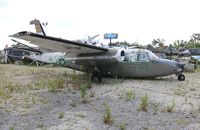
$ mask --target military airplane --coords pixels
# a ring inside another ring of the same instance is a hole
[[[64,53],[67,58],[66,65],[67,63],[74,64],[80,66],[83,70],[92,74],[91,80],[95,82],[102,82],[102,77],[113,77],[136,78],[151,78],[165,76],[173,74],[177,75],[179,81],[184,81],[185,77],[183,73],[184,67],[185,65],[175,61],[165,59],[161,59],[151,52],[145,49],[135,49],[113,48],[106,48],[94,46],[89,44],[85,44],[72,41],[54,37],[42,35],[35,33],[23,31],[10,36],[16,38],[23,39],[29,41],[33,44],[37,45],[48,50],[52,52],[60,52]],[[72,68],[75,69],[77,68]]]
[[[113,77],[136,78],[151,78],[165,76],[173,74],[177,75],[179,81],[184,81],[185,77],[183,74],[184,64],[174,61],[159,58],[154,54],[152,52],[145,49],[120,48],[106,48],[99,46],[95,46],[90,44],[86,44],[81,42],[65,40],[66,39],[57,38],[46,35],[39,20],[35,19],[30,22],[30,24],[35,24],[36,33],[24,31],[10,36],[16,38],[23,39],[29,41],[33,44],[37,45],[41,48],[49,52],[55,52],[53,53],[45,53],[40,56],[35,58],[43,61],[47,63],[53,63],[77,70],[92,73],[91,80],[95,82],[102,82],[102,76],[109,77]],[[100,36],[97,35],[93,37]]]

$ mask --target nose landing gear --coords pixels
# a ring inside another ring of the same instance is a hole
[[[180,81],[184,81],[185,80],[185,76],[183,74],[179,74],[178,77],[179,82]]]

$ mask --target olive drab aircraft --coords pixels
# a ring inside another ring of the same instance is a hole
[[[67,67],[67,64],[70,64],[70,68],[74,69],[88,72],[92,74],[91,79],[94,82],[102,82],[102,77],[111,77],[132,78],[152,78],[170,75],[175,74],[180,82],[186,80],[183,72],[185,64],[180,63],[175,61],[164,59],[159,58],[154,54],[152,52],[145,49],[136,49],[113,47],[115,48],[105,48],[100,46],[96,46],[89,44],[81,43],[45,35],[45,32],[42,36],[41,33],[36,33],[25,31],[17,33],[9,36],[16,38],[22,39],[28,41],[33,44],[37,45],[42,48],[46,48],[50,52],[59,52],[63,53],[66,58],[59,59],[64,63],[63,65]],[[37,32],[44,32],[43,29],[37,28],[36,29]],[[74,68],[73,66],[74,63]]]

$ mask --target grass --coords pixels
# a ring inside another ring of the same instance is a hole
[[[174,94],[180,96],[184,96],[188,93],[187,92],[186,90],[181,88],[178,88],[174,90]]]
[[[4,97],[5,95],[5,91],[4,93],[3,89],[0,89],[0,97]]]
[[[36,126],[39,128],[43,128],[45,126],[43,125],[45,124],[41,123]]]
[[[56,78],[50,79],[48,81],[47,87],[49,91],[54,92],[58,90],[58,89],[62,89],[64,86],[65,81],[64,78],[60,77]]]
[[[53,92],[57,91],[57,87],[54,81],[53,80],[49,80],[48,82],[47,89],[48,87],[48,91]]]
[[[94,90],[90,90],[90,95],[88,96],[92,97],[95,97],[95,91]]]
[[[167,106],[167,112],[172,112],[174,109],[176,105],[175,103],[175,99],[174,98],[172,104]]]
[[[87,88],[91,88],[92,84],[89,80],[84,73],[69,70],[66,68],[58,67],[60,68],[52,67],[47,68],[45,67],[31,67],[19,65],[0,64],[0,69],[0,105],[3,110],[4,108],[6,112],[18,111],[19,110],[26,113],[27,112],[33,107],[37,105],[45,105],[45,107],[51,107],[50,101],[51,100],[40,95],[44,92],[47,93],[58,91],[65,91],[70,87],[71,89],[75,89],[74,86],[78,88],[81,92],[81,97],[85,100],[87,95],[86,90]],[[58,119],[64,118],[64,113],[60,112],[57,116]],[[73,107],[75,107],[79,104],[73,101],[70,105]],[[43,128],[44,124],[40,123],[37,127]],[[91,97],[95,97],[95,92],[91,92]],[[10,126],[10,130],[17,129]],[[80,114],[80,118],[85,116]]]
[[[82,118],[86,117],[86,114],[82,112],[79,112],[75,115]]]
[[[86,103],[87,101],[86,97],[87,93],[86,91],[87,87],[85,84],[82,84],[80,87],[80,95],[83,100],[82,99],[83,103]]]
[[[160,104],[151,102],[152,107],[154,111],[153,114],[156,115],[158,110],[159,110],[159,105]]]
[[[127,101],[131,101],[131,100],[135,99],[135,95],[134,91],[126,91],[126,95],[125,98]]]
[[[122,124],[121,122],[119,126],[120,130],[126,130],[126,124],[122,122]]]
[[[184,118],[180,118],[181,119],[177,119],[176,123],[179,125],[182,125],[183,126],[188,124],[188,121]]]
[[[200,104],[198,104],[197,109],[200,113]]]
[[[74,101],[73,100],[70,104],[70,106],[75,107],[77,106],[77,103]]]
[[[197,65],[196,72],[200,72],[200,65]]]
[[[140,110],[147,111],[148,101],[148,97],[146,93],[145,95],[141,97],[141,102],[138,108],[139,112]]]
[[[42,98],[38,97],[36,93],[40,92],[41,91],[45,91],[54,92],[59,90],[61,91],[66,87],[68,87],[68,85],[74,89],[73,86],[79,86],[76,88],[80,89],[80,84],[84,84],[87,88],[91,86],[91,82],[87,83],[85,79],[86,79],[83,72],[83,74],[79,72],[75,72],[75,77],[76,81],[72,81],[72,72],[66,68],[48,67],[50,68],[44,67],[31,67],[19,65],[1,64],[0,67],[0,79],[0,105],[2,108],[6,108],[5,103],[5,102],[9,101],[9,105],[14,107],[17,111],[17,107],[23,107],[23,110],[28,109],[34,104],[40,103],[45,104],[49,104],[49,100],[47,99]],[[76,106],[76,104],[73,105]]]
[[[12,127],[10,127],[9,130],[14,130],[15,129],[14,126]]]
[[[104,122],[104,123],[108,124],[112,124],[114,120],[113,120],[112,116],[112,112],[110,107],[106,104],[104,104],[105,109],[104,118],[103,116]]]
[[[58,117],[59,119],[64,118],[64,112],[60,112]]]

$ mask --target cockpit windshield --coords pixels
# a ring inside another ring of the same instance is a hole
[[[147,50],[150,60],[155,60],[160,58],[158,57],[153,53],[152,52]]]

